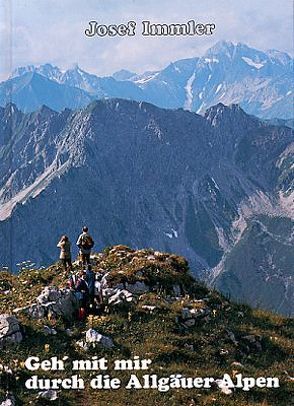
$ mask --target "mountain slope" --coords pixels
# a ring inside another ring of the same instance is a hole
[[[257,307],[262,306],[275,311],[291,315],[294,294],[293,289],[294,287],[292,282],[294,257],[293,254],[293,221],[287,218],[260,216],[249,223],[240,240],[225,257],[223,265],[223,272],[214,276],[213,285],[229,296],[242,302],[246,301]]]
[[[89,224],[98,249],[119,242],[133,246],[151,247],[184,255],[191,261],[193,272],[207,278],[213,268],[219,275],[223,270],[224,259],[242,237],[250,219],[259,215],[293,217],[293,169],[292,165],[293,135],[289,128],[272,126],[247,114],[236,105],[226,107],[220,104],[208,110],[204,117],[181,110],[163,110],[149,104],[115,99],[95,102],[80,111],[59,113],[45,108],[30,114],[23,114],[12,105],[0,110],[0,121],[4,136],[9,138],[9,128],[13,135],[8,143],[0,144],[2,183],[0,193],[1,204],[0,243],[9,248],[1,253],[1,263],[15,269],[15,264],[28,259],[39,264],[49,264],[57,255],[56,243],[61,234],[67,233],[74,242],[82,224]],[[288,313],[288,305],[284,304],[282,295],[277,294],[275,309]],[[286,249],[293,250],[293,241],[289,239]],[[261,299],[267,288],[266,282],[260,293]],[[263,306],[268,306],[268,301],[260,299]],[[250,264],[250,272],[255,272],[254,264]],[[285,281],[281,275],[281,285]],[[259,256],[267,255],[264,251]]]

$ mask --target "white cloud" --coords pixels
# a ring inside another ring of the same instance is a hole
[[[11,0],[12,38],[12,68],[22,65],[50,62],[65,68],[76,61],[83,68],[101,75],[110,74],[117,69],[125,68],[139,72],[149,69],[161,68],[171,61],[200,55],[210,46],[222,39],[246,43],[261,49],[274,48],[292,53],[292,2],[285,0],[282,8],[280,0],[261,0],[257,2],[253,0],[200,0],[145,0],[125,0],[121,2],[114,0],[90,0],[86,1],[74,0]],[[149,19],[154,22],[164,22],[168,23],[183,22],[193,19],[199,22],[216,22],[215,34],[210,37],[194,37],[144,38],[139,34],[142,19]],[[84,31],[88,22],[93,19],[105,24],[126,22],[132,19],[138,23],[137,35],[132,38],[85,38]],[[2,30],[9,34],[9,9],[2,6],[4,12],[0,14],[0,35]],[[4,66],[0,66],[0,75],[7,75],[8,63]],[[7,39],[1,48],[7,54]]]

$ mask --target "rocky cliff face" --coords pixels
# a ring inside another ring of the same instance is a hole
[[[191,261],[193,272],[206,278],[215,269],[214,275],[223,273],[225,257],[241,239],[250,219],[257,215],[292,217],[293,213],[293,178],[292,174],[293,136],[289,128],[268,125],[247,114],[235,104],[229,107],[220,104],[208,110],[204,117],[181,110],[163,110],[148,104],[114,99],[91,103],[87,108],[77,111],[55,112],[45,107],[31,114],[24,114],[12,104],[0,110],[1,136],[0,195],[1,205],[0,218],[1,263],[16,270],[16,264],[28,259],[40,265],[50,263],[57,255],[56,243],[61,234],[67,233],[72,240],[75,255],[75,240],[82,224],[89,224],[97,249],[119,242],[133,246],[151,247],[184,255]],[[290,307],[281,305],[286,286],[282,283],[275,308],[288,313]],[[268,284],[265,277],[261,282],[257,302],[269,306],[263,297]],[[286,237],[285,249],[291,251],[293,241]],[[255,272],[254,263],[247,272]],[[280,274],[287,272],[281,264]],[[253,246],[252,259],[257,254]]]

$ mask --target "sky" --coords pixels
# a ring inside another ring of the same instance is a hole
[[[77,64],[84,70],[103,76],[108,75],[123,68],[139,73],[149,70],[161,69],[173,61],[185,58],[200,56],[210,47],[220,40],[229,40],[233,42],[241,42],[261,50],[276,49],[293,55],[293,0],[287,0],[0,0],[0,80],[6,79],[14,68],[31,64],[37,65],[45,63],[51,63],[65,69]],[[142,37],[141,32],[141,23],[144,19],[156,23],[184,23],[192,19],[199,23],[214,23],[216,28],[212,36],[164,37]],[[132,20],[137,23],[136,35],[132,37],[99,37],[87,38],[84,33],[90,20],[95,20],[100,24],[121,24]]]

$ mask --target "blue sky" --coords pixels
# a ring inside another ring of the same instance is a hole
[[[218,40],[230,40],[234,42],[242,42],[262,50],[276,49],[293,54],[292,34],[293,0],[143,0],[0,0],[0,80],[6,78],[11,70],[18,66],[49,62],[57,65],[64,69],[78,63],[81,68],[100,75],[107,75],[122,68],[138,72],[162,68],[174,60],[201,55]],[[214,35],[207,37],[169,37],[143,38],[140,33],[141,20],[150,20],[157,23],[181,23],[192,19],[205,23],[215,22],[216,26]],[[103,24],[120,24],[134,19],[138,24],[136,37],[106,38],[87,38],[83,32],[91,19]]]

